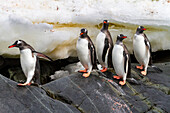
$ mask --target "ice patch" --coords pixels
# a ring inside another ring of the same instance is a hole
[[[56,71],[55,74],[50,76],[51,79],[54,80],[64,77],[69,75],[69,72],[67,71],[59,70],[61,71]]]

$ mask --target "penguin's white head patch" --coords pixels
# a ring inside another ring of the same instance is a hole
[[[87,35],[88,31],[86,28],[82,28],[81,30],[81,34],[79,35],[86,33]]]
[[[19,39],[17,42],[18,45],[22,43]]]
[[[142,26],[137,27],[140,29],[144,29],[144,27]]]
[[[84,32],[87,32],[87,29],[85,27]]]

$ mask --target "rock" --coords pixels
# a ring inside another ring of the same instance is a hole
[[[1,55],[0,58],[0,69],[3,67],[4,63],[5,62],[3,57]]]
[[[51,113],[55,112],[60,113],[74,112],[75,113],[133,113],[166,113],[170,112],[170,102],[169,104],[170,96],[170,75],[169,77],[170,69],[170,63],[166,63],[154,64],[158,67],[164,71],[161,73],[157,73],[151,68],[149,68],[147,76],[141,75],[139,70],[134,68],[136,64],[132,63],[132,76],[131,81],[127,81],[126,86],[121,86],[118,84],[119,80],[112,80],[113,72],[106,72],[103,74],[98,73],[94,70],[88,78],[84,78],[81,73],[75,73],[68,76],[65,76],[49,83],[45,84],[40,87],[31,86],[21,87],[17,87],[15,82],[6,78],[6,77],[0,75],[0,91],[1,89],[0,98],[0,111],[4,113],[5,112],[12,112],[16,113],[21,112],[29,112],[40,113],[38,112],[46,113],[50,112]]]
[[[80,113],[80,112],[77,108],[73,106],[62,102],[58,100],[55,100],[49,97],[43,89],[33,86],[19,87],[18,88],[17,83],[1,75],[0,76],[0,92],[1,90],[0,97],[0,111],[3,113]]]
[[[76,74],[59,79],[47,84],[43,85],[43,87],[46,91],[47,89],[51,95],[55,95],[52,97],[58,97],[58,95],[61,97],[65,97],[67,100],[64,99],[63,101],[67,101],[71,102],[71,104],[75,106],[79,109],[84,113],[111,113],[116,112],[125,113],[130,113],[131,111],[128,105],[113,91],[111,84],[94,74],[90,75],[90,77],[86,78],[82,77],[82,74],[79,73],[78,75],[78,73]]]
[[[8,77],[12,80],[17,81],[15,82],[20,82],[24,83],[26,80],[26,78],[21,68],[22,67],[14,67],[16,68],[12,68],[8,69],[8,70],[10,77]]]
[[[132,112],[136,113],[141,112],[159,113],[170,112],[170,107],[169,109],[170,103],[169,104],[170,96],[170,78],[169,74],[170,72],[169,67],[170,69],[170,63],[166,63],[164,64],[157,64],[157,66],[163,70],[163,73],[156,73],[153,69],[149,68],[147,76],[142,76],[139,70],[135,69],[135,64],[132,64],[132,77],[131,81],[127,81],[126,85],[122,86],[118,85],[119,80],[113,80],[113,81],[98,74],[93,72],[88,78],[84,78],[81,73],[76,73],[59,79],[44,85],[43,84],[43,89],[48,91],[52,98],[56,99],[60,98],[64,102],[71,104],[75,106],[84,113],[92,113],[96,112],[107,113],[125,113]],[[108,77],[114,75],[109,72],[104,73]]]

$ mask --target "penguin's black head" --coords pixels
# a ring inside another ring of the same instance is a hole
[[[128,37],[126,36],[125,36],[122,34],[121,34],[117,36],[117,40],[121,41],[125,39],[126,38]]]
[[[109,24],[109,21],[107,20],[103,20],[104,25],[105,24]]]
[[[25,41],[21,40],[16,40],[18,41],[14,41],[16,42],[7,48],[17,47],[20,48],[26,45],[27,43]]]
[[[80,30],[80,34],[81,38],[82,36],[86,36],[88,32],[89,31],[85,28],[83,28]]]
[[[107,20],[103,20],[103,28],[101,29],[108,29],[109,23],[109,21]]]
[[[139,26],[137,29],[136,33],[144,33],[142,32],[146,30],[147,29],[142,26]]]

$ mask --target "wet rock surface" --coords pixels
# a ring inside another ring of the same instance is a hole
[[[34,86],[20,87],[16,87],[17,83],[5,77],[0,75],[0,91],[1,89],[0,98],[0,110],[3,112],[16,112],[14,113],[23,112],[30,112],[38,113],[40,112],[45,113],[52,112],[63,113],[68,112],[80,113],[78,112],[85,113],[138,113],[138,112],[145,113],[166,113],[170,112],[170,77],[170,63],[160,63],[155,65],[164,71],[161,73],[157,73],[151,68],[148,69],[148,76],[142,76],[139,70],[134,68],[136,64],[132,64],[132,76],[137,82],[132,82],[128,80],[125,86],[118,85],[118,80],[112,80],[113,72],[107,72],[103,73],[108,77],[105,77],[97,72],[93,72],[88,78],[84,78],[81,73],[77,73],[66,76],[53,81],[49,83],[45,84],[40,87]],[[113,81],[107,81],[111,80]]]

